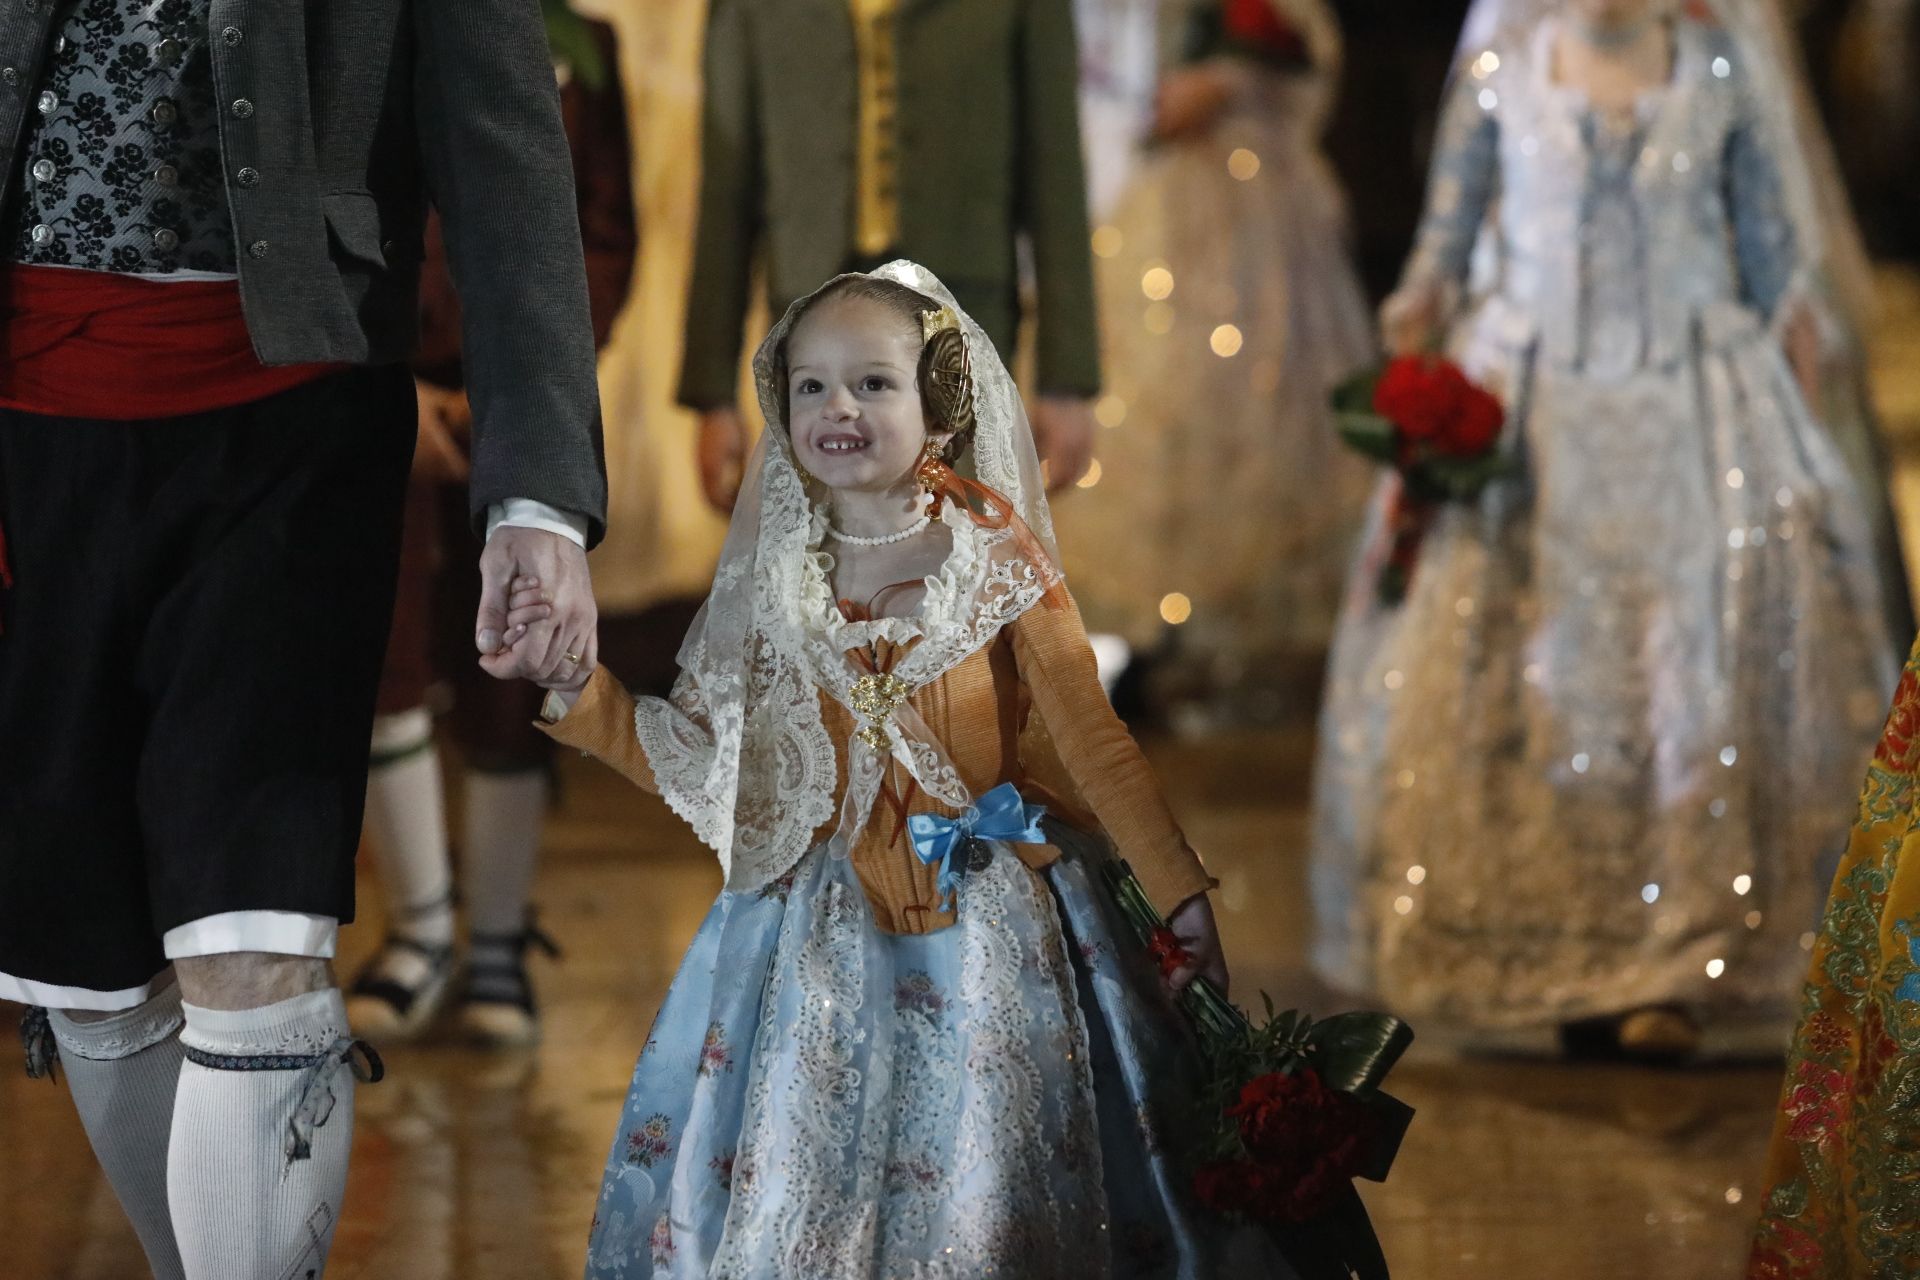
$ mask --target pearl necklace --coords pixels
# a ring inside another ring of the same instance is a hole
[[[917,521],[903,529],[890,534],[874,536],[862,536],[847,533],[829,524],[828,533],[836,540],[846,545],[864,547],[877,547],[903,542],[927,530],[931,526],[932,518],[929,512],[921,516]]]

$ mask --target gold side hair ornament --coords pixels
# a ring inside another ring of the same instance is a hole
[[[970,440],[975,424],[975,408],[970,355],[966,334],[953,307],[944,306],[921,313],[923,341],[919,373],[927,397],[932,429],[951,436],[945,454],[947,460],[958,457]]]
[[[922,336],[923,345],[933,340],[938,334],[949,331],[959,331],[961,326],[957,315],[951,307],[942,306],[935,310],[921,312]]]

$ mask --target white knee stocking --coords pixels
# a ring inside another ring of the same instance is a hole
[[[179,1035],[182,1019],[178,988],[171,985],[136,1008],[105,1019],[78,1021],[58,1011],[50,1011],[48,1021],[60,1050],[61,1065],[92,1148],[139,1238],[157,1280],[181,1280],[184,1274],[169,1213],[167,1170],[175,1099],[184,1051]]]
[[[323,1274],[344,1191],[352,1136],[355,1071],[343,1001],[338,991],[327,989],[244,1012],[184,1006],[186,1061],[181,1070],[168,1169],[168,1193],[185,1273],[192,1280],[313,1280]]]

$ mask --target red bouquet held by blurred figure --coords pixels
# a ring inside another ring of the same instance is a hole
[[[1389,545],[1378,583],[1380,598],[1389,604],[1404,600],[1427,528],[1441,503],[1473,501],[1490,481],[1512,472],[1511,462],[1500,449],[1506,411],[1493,394],[1471,381],[1456,363],[1436,355],[1403,355],[1352,379],[1334,393],[1334,412],[1342,437],[1359,452],[1395,468],[1400,481],[1388,514]]]
[[[1259,49],[1270,57],[1284,61],[1305,63],[1308,53],[1304,39],[1298,29],[1282,18],[1272,0],[1225,0],[1221,13],[1221,24],[1225,36],[1234,43]]]

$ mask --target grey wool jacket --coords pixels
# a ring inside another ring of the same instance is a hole
[[[221,152],[238,254],[241,297],[255,350],[264,363],[388,363],[406,359],[415,341],[424,222],[429,201],[442,213],[452,273],[463,304],[470,393],[476,415],[470,503],[478,519],[494,503],[526,497],[588,518],[590,544],[604,532],[606,496],[593,341],[571,165],[539,0],[210,0],[209,38],[220,111]],[[35,98],[62,7],[52,0],[10,0],[0,7],[0,137],[9,198],[19,178],[22,123]]]

